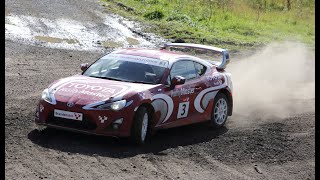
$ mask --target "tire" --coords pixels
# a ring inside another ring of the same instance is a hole
[[[135,144],[140,145],[145,144],[147,138],[149,133],[148,131],[149,129],[149,115],[147,110],[146,107],[139,107],[134,117],[134,120],[131,131],[131,141]]]
[[[221,94],[223,93],[218,93],[215,98],[214,101],[211,118],[211,125],[215,128],[220,128],[224,126],[227,120],[228,116],[229,105],[228,104],[228,100],[226,96],[227,95]]]

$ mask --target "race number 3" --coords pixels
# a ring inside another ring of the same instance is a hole
[[[178,119],[181,118],[187,117],[189,108],[189,102],[181,102],[183,103],[179,103],[179,107],[177,117]]]

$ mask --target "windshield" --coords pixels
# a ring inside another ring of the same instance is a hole
[[[131,82],[152,84],[156,84],[160,83],[167,65],[168,63],[164,61],[156,59],[141,57],[137,56],[114,54],[110,54],[105,56],[98,60],[87,69],[83,74],[83,75],[92,77],[115,80]]]

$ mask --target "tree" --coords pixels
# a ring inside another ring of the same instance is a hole
[[[291,8],[291,0],[287,0],[287,9],[290,10]]]

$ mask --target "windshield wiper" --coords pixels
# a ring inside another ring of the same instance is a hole
[[[125,80],[113,78],[107,77],[93,76],[88,76],[91,77],[103,79],[113,80],[120,81],[125,81]]]
[[[93,76],[88,76],[91,77],[103,79],[113,80],[126,82],[137,83],[150,84],[154,84],[156,83],[141,81],[133,81],[121,79],[112,78],[108,77]]]
[[[154,84],[156,83],[142,81],[130,81],[128,82],[137,83],[150,84]]]

